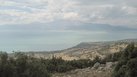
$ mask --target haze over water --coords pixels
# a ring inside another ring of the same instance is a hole
[[[122,39],[133,38],[137,38],[137,0],[84,0],[0,0],[0,50],[10,52],[14,50],[17,51],[17,50],[26,51],[36,51],[65,49],[66,48],[71,47],[81,42],[94,41],[105,41]]]

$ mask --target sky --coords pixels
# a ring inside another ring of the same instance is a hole
[[[76,45],[82,42],[83,42],[106,41],[133,38],[137,38],[137,0],[0,0],[0,50],[3,51],[9,51],[7,52],[16,51],[48,51],[65,49]]]

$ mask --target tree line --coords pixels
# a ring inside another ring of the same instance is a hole
[[[66,61],[61,58],[57,58],[53,56],[53,58],[51,59],[37,58],[30,56],[28,56],[22,53],[14,53],[14,57],[10,57],[6,52],[1,52],[0,55],[0,77],[51,77],[51,74],[54,73],[60,73],[65,72],[76,69],[80,69],[88,67],[92,67],[92,66],[101,59],[97,58],[94,60],[86,59],[74,60],[70,61]]]

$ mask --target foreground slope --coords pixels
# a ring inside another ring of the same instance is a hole
[[[53,74],[53,76],[51,77],[111,77],[111,76],[114,66],[118,63],[114,62],[107,62],[106,64],[102,64],[98,63],[94,64],[94,66],[92,67],[90,67],[82,69],[78,69],[66,72],[67,73],[57,73]]]

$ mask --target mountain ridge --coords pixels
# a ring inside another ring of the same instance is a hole
[[[90,42],[83,42],[73,47],[62,50],[57,51],[45,52],[32,52],[28,53],[31,54],[33,53],[34,56],[37,57],[52,58],[53,56],[58,57],[60,57],[65,60],[72,60],[77,59],[75,60],[82,59],[93,59],[97,56],[101,58],[103,58],[107,55],[115,53],[123,50],[129,43],[133,43],[133,41],[136,45],[137,43],[137,39],[122,39],[124,40],[110,41]]]

